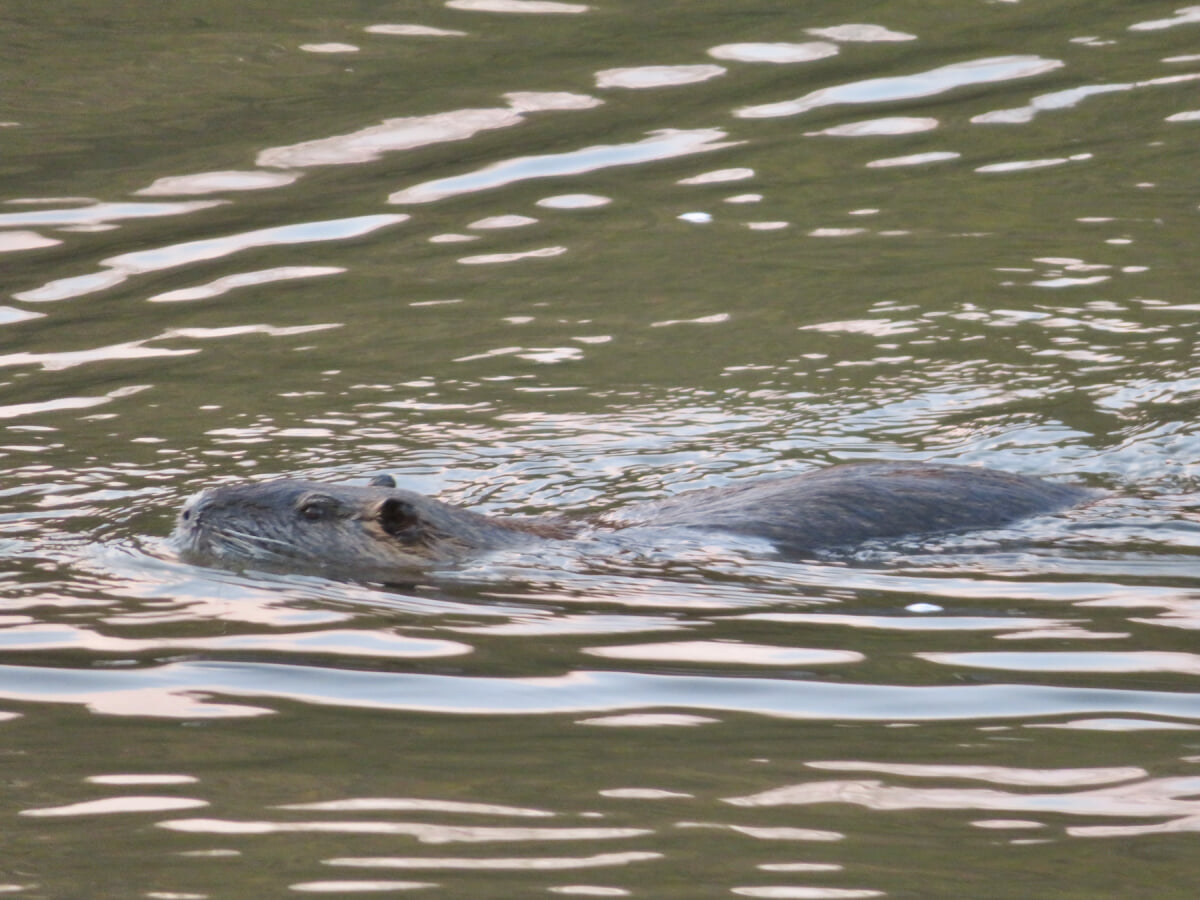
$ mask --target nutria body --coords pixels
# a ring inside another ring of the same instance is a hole
[[[215,487],[192,498],[180,513],[173,539],[184,558],[206,563],[326,573],[374,580],[456,561],[483,552],[624,529],[652,541],[650,529],[683,529],[736,534],[766,540],[782,555],[801,558],[823,549],[849,547],[867,540],[1002,526],[1020,518],[1073,506],[1094,495],[1088,489],[977,467],[884,462],[840,465],[790,477],[756,480],[743,484],[687,492],[668,499],[636,504],[619,512],[589,519],[489,517],[396,487],[389,475],[374,479],[369,486],[345,486],[290,479]]]

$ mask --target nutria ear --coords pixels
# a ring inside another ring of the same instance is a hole
[[[377,514],[379,523],[386,533],[405,541],[414,542],[420,537],[420,517],[415,507],[406,501],[394,498],[388,498],[379,505]]]
[[[396,488],[397,486],[393,477],[387,474],[380,474],[370,479],[369,486],[374,486],[390,488]]]

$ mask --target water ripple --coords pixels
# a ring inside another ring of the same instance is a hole
[[[388,201],[394,204],[427,203],[463,194],[492,189],[531,179],[588,173],[612,167],[640,164],[646,162],[712,151],[734,146],[739,142],[721,141],[727,136],[723,130],[713,128],[688,130],[661,129],[641,141],[624,144],[592,146],[564,153],[515,158],[490,165],[475,172],[419,184],[391,194]]]
[[[741,118],[765,118],[797,115],[824,106],[851,104],[880,103],[934,96],[968,85],[1005,81],[1041,75],[1064,66],[1063,61],[1033,56],[1009,56],[978,59],[949,65],[906,76],[896,76],[872,79],[819,89],[795,100],[740,108],[735,114]]]
[[[851,721],[952,721],[1118,713],[1200,720],[1200,694],[1139,690],[1061,687],[1023,684],[918,687],[769,679],[579,671],[560,676],[509,679],[320,669],[276,664],[181,662],[136,671],[84,671],[0,665],[0,696],[16,701],[84,703],[97,712],[173,717],[262,714],[262,708],[209,704],[195,698],[199,695],[277,699],[325,705],[462,714],[572,714],[643,709],[656,707],[749,713],[788,718]]]

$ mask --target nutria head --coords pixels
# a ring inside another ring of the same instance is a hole
[[[238,484],[206,489],[189,500],[179,514],[172,540],[183,558],[193,561],[230,567],[318,572],[371,579],[399,571],[421,569],[458,559],[468,552],[512,545],[524,534],[491,519],[411,491],[397,489],[389,476],[380,476],[366,486],[347,486],[288,479],[250,484]]]

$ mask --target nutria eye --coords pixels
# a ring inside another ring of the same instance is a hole
[[[298,507],[299,515],[310,521],[318,521],[329,517],[334,511],[335,505],[331,498],[325,497],[309,497],[302,500]]]

